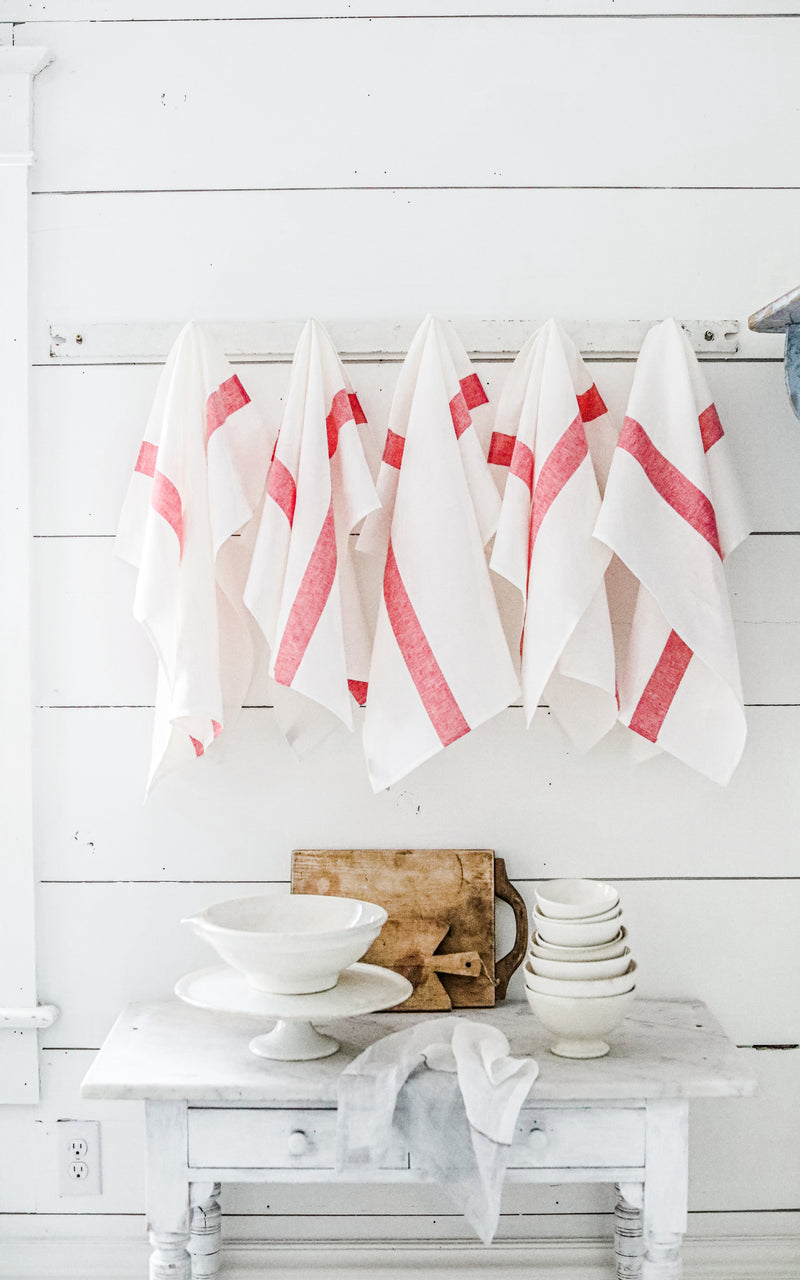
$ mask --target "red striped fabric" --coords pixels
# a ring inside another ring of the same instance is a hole
[[[656,742],[665,718],[692,657],[691,650],[673,629],[670,634],[661,655],[638,703],[630,722],[630,728],[641,736],[652,742]]]
[[[363,681],[348,680],[348,686],[349,690],[357,704],[362,708],[366,705],[368,686],[367,682]]]
[[[459,391],[450,402],[450,412],[457,439],[462,435],[467,428],[471,426],[472,421],[470,412],[463,392]]]
[[[401,465],[403,453],[405,445],[405,438],[395,433],[390,428],[387,433],[383,454],[382,461],[395,468],[399,469]]]
[[[189,735],[196,755],[198,758],[204,754],[204,748],[202,743],[198,739],[191,735]]]
[[[459,385],[468,409],[472,409],[488,403],[488,398],[477,373],[473,373],[460,379]]]
[[[336,572],[337,561],[333,509],[331,504],[287,620],[275,661],[274,677],[278,683],[289,687],[296,674],[330,594]]]
[[[151,478],[155,476],[158,449],[157,451],[157,446],[147,441],[143,441],[139,452],[135,466],[135,471],[143,474]]]
[[[504,433],[494,432],[491,438],[488,456],[488,463],[503,466],[510,466],[514,449],[516,437]]]
[[[444,747],[469,732],[469,726],[454,697],[424,633],[400,575],[391,543],[388,550],[384,575],[383,592],[389,620],[399,648],[426,712]]]
[[[589,390],[577,396],[580,415],[584,425],[607,413],[607,408],[601,397],[594,383]]]
[[[181,556],[183,551],[183,540],[184,534],[182,505],[180,496],[177,489],[168,478],[156,469],[154,476],[154,481],[151,498],[151,506],[173,529],[178,539]]]
[[[356,394],[352,392],[348,394],[352,413],[350,413],[357,425],[361,425],[366,424],[367,419]]]
[[[351,397],[345,389],[341,389],[333,398],[331,409],[326,419],[326,424],[328,444],[328,457],[332,458],[338,445],[339,432],[346,423],[354,420],[354,416]]]
[[[517,438],[514,444],[513,452],[510,463],[510,472],[525,483],[530,493],[533,491],[534,468],[535,464],[534,455],[531,449]]]
[[[269,470],[266,492],[285,514],[290,526],[293,524],[296,502],[296,483],[288,468],[278,459],[274,457]]]
[[[641,425],[632,418],[626,418],[617,446],[630,453],[641,466],[653,487],[669,506],[711,545],[717,554],[722,557],[714,510],[709,498],[674,466],[655,446]]]
[[[228,379],[215,391],[208,396],[206,407],[206,443],[214,433],[235,412],[251,401],[237,375],[234,375]]]
[[[539,530],[547,512],[566,484],[587,456],[588,450],[582,419],[579,415],[566,430],[544,463],[536,482],[533,498],[529,548],[531,552]]]
[[[699,415],[699,424],[705,453],[724,436],[724,432],[714,402]]]

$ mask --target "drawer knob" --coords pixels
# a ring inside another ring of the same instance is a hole
[[[288,1152],[291,1156],[301,1156],[307,1153],[309,1148],[309,1140],[307,1134],[301,1130],[295,1130],[290,1133],[287,1144]]]
[[[537,1127],[533,1127],[530,1132],[528,1143],[530,1151],[535,1155],[543,1155],[546,1150],[548,1143],[548,1137],[545,1131]]]

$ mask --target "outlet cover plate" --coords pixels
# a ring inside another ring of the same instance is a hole
[[[100,1122],[91,1120],[63,1120],[56,1121],[56,1153],[58,1172],[59,1197],[88,1196],[99,1196],[102,1190],[101,1170]]]

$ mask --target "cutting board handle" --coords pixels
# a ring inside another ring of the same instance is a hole
[[[505,998],[509,979],[522,962],[526,953],[528,941],[528,924],[527,911],[524,900],[508,879],[503,858],[496,857],[494,867],[496,897],[510,905],[513,909],[516,923],[516,936],[512,949],[495,964],[495,997],[498,1002]]]

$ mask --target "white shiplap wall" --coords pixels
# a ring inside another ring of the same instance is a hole
[[[382,796],[370,794],[356,741],[337,736],[301,768],[285,748],[256,691],[231,740],[227,762],[168,781],[142,809],[154,674],[151,652],[131,616],[132,578],[112,556],[112,533],[159,370],[151,366],[47,367],[50,323],[304,317],[529,316],[741,318],[794,284],[800,197],[795,79],[800,28],[791,3],[677,3],[364,3],[190,0],[5,0],[0,38],[49,47],[56,60],[37,80],[32,210],[34,623],[35,755],[39,997],[62,1007],[61,1021],[42,1037],[42,1105],[0,1111],[0,1129],[25,1157],[0,1163],[0,1236],[140,1233],[142,1135],[137,1107],[81,1103],[78,1082],[119,1007],[131,999],[167,996],[176,977],[207,957],[176,922],[195,906],[266,883],[286,883],[292,846],[494,846],[527,896],[539,876],[586,874],[619,882],[640,959],[644,993],[697,993],[709,1003],[762,1081],[757,1099],[696,1107],[692,1167],[692,1231],[698,1235],[777,1235],[800,1231],[799,1049],[800,1034],[797,825],[800,814],[800,429],[787,404],[774,343],[747,342],[748,359],[706,366],[752,505],[757,533],[729,564],[751,734],[744,761],[725,792],[665,758],[635,770],[616,735],[585,759],[575,758],[544,711],[529,734],[513,708]],[[444,1202],[403,1188],[386,1217],[383,1191],[228,1189],[231,1231],[243,1237],[447,1239],[464,1233]],[[501,1238],[605,1234],[608,1192],[589,1188],[508,1189]],[[55,1181],[54,1122],[81,1114],[103,1121],[103,1196],[62,1201]],[[371,422],[384,427],[397,366],[365,363],[350,370]],[[244,382],[277,415],[286,382],[286,366],[245,367]],[[623,411],[633,366],[598,363],[596,380],[618,415]],[[494,400],[507,367],[491,363],[480,369]]]

